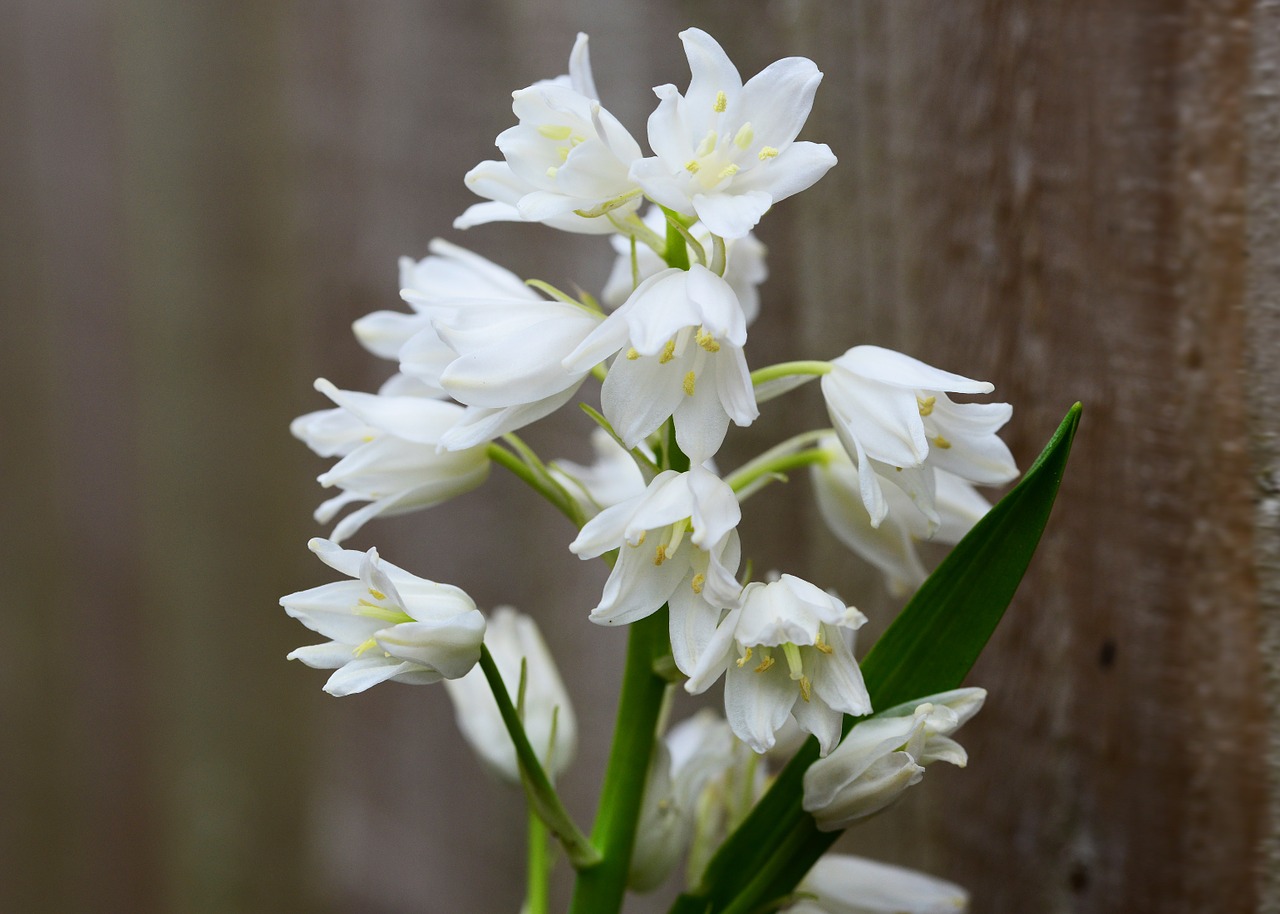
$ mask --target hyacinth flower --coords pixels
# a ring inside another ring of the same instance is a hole
[[[961,768],[967,764],[967,752],[950,737],[980,710],[987,694],[982,688],[964,688],[932,696],[885,711],[854,726],[835,751],[814,763],[805,773],[803,808],[813,816],[820,831],[840,830],[893,804],[908,787],[921,781],[926,767],[936,761],[944,761]]]
[[[698,28],[680,32],[692,75],[688,89],[682,96],[673,84],[662,85],[653,90],[661,102],[648,121],[648,138],[655,155],[633,164],[630,175],[652,200],[676,212],[699,219],[713,234],[726,238],[745,237],[772,205],[813,185],[837,162],[828,145],[794,141],[808,117],[822,75],[811,60],[795,57],[776,61],[743,85],[739,72],[714,38]]]
[[[746,427],[759,415],[742,348],[746,340],[746,318],[733,290],[719,275],[696,263],[687,270],[666,269],[642,282],[623,305],[596,327],[564,361],[567,370],[586,371],[621,350],[625,350],[612,364],[601,391],[603,412],[626,447],[635,447],[669,418],[674,418],[677,443],[693,464],[703,463],[720,449],[730,421]]]
[[[424,684],[463,677],[478,662],[486,623],[468,595],[459,588],[422,579],[380,559],[375,548],[365,553],[343,549],[330,540],[313,539],[308,546],[323,562],[353,580],[327,584],[283,597],[280,602],[288,614],[331,641],[294,650],[288,656],[314,668],[335,670],[323,688],[332,695],[343,696],[363,691],[383,681]]]
[[[797,893],[804,900],[783,909],[788,914],[961,914],[968,910],[968,892],[958,885],[914,870],[844,854],[828,854],[820,859],[800,883]]]
[[[866,622],[866,616],[810,583],[786,573],[773,583],[752,582],[741,592],[740,607],[728,613],[706,645],[685,689],[694,694],[702,692],[724,674],[726,718],[735,735],[758,753],[773,747],[776,734],[790,716],[804,729],[818,737],[823,755],[831,751],[839,740],[843,714],[864,715],[871,711],[870,699],[852,651],[852,632]]]
[[[540,222],[565,231],[599,234],[617,231],[617,219],[635,211],[641,203],[640,189],[629,176],[630,165],[641,158],[642,150],[623,125],[599,103],[590,64],[587,35],[579,34],[571,55],[568,77],[540,82],[513,93],[513,111],[520,123],[500,134],[496,141],[505,161],[484,161],[465,176],[469,189],[492,202],[472,206],[454,222],[457,229],[494,221]]]

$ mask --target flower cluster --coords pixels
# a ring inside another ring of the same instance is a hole
[[[496,137],[501,159],[479,163],[465,180],[482,199],[456,219],[457,229],[498,221],[537,223],[562,231],[608,236],[613,269],[601,294],[568,294],[541,280],[525,280],[479,255],[437,238],[423,260],[400,259],[399,280],[407,310],[376,310],[353,325],[357,341],[396,370],[376,394],[341,390],[322,378],[315,385],[335,406],[295,419],[292,433],[334,464],[318,481],[340,491],[315,512],[322,524],[356,504],[312,550],[348,579],[283,598],[285,611],[331,640],[290,654],[308,665],[336,670],[325,689],[342,696],[384,681],[445,682],[463,733],[489,769],[529,789],[559,838],[573,837],[546,793],[572,757],[577,732],[568,694],[534,620],[503,608],[486,619],[462,590],[417,577],[367,553],[337,546],[376,517],[431,507],[483,484],[494,463],[518,476],[577,526],[568,550],[583,560],[605,558],[613,567],[588,620],[604,626],[660,626],[671,678],[696,695],[724,679],[724,720],[699,717],[673,730],[639,766],[649,787],[630,881],[641,889],[658,884],[686,851],[705,858],[746,808],[711,811],[727,780],[750,786],[731,795],[749,808],[765,775],[756,755],[778,749],[779,735],[797,728],[815,736],[821,757],[805,779],[806,806],[823,828],[839,828],[884,806],[934,759],[964,763],[950,735],[982,702],[968,693],[943,696],[848,727],[845,720],[875,713],[854,653],[854,634],[867,618],[824,587],[787,571],[751,581],[738,530],[744,500],[787,468],[809,466],[822,514],[837,539],[881,569],[894,593],[907,593],[926,578],[919,541],[957,542],[990,506],[974,487],[1005,484],[1018,472],[997,432],[1011,416],[1008,404],[951,400],[991,392],[992,387],[881,347],[861,344],[830,360],[750,368],[745,348],[767,273],[764,248],[751,232],[773,205],[815,184],[837,160],[826,145],[798,140],[823,75],[804,57],[779,60],[745,82],[716,40],[696,28],[681,33],[691,73],[687,90],[661,85],[646,134],[651,155],[600,101],[584,34],[575,43],[566,73],[513,93],[514,125]],[[725,475],[716,468],[731,427],[752,425],[767,400],[818,376],[832,425],[784,441]],[[592,419],[593,463],[545,462],[515,433],[579,399]],[[813,898],[794,910],[842,910],[839,892],[815,870]],[[866,881],[871,863],[830,865],[841,881]],[[910,883],[908,890],[964,903],[958,888]],[[569,841],[570,856],[592,852]]]

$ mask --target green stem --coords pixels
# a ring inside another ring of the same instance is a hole
[[[751,379],[754,386],[758,386],[766,382],[792,376],[801,375],[821,376],[831,372],[832,366],[830,362],[811,360],[779,363],[759,369],[751,373]]]
[[[569,914],[615,914],[622,906],[648,769],[657,738],[657,726],[667,682],[653,670],[656,663],[669,652],[668,612],[666,607],[631,625],[615,729],[592,838],[603,859],[595,866],[579,871]]]
[[[581,508],[578,504],[549,474],[544,468],[541,473],[515,454],[495,442],[490,442],[485,451],[490,459],[506,468],[541,495],[554,507],[567,517],[576,527],[581,528],[585,521]]]
[[[537,814],[565,848],[567,855],[575,868],[581,869],[593,866],[601,860],[601,854],[576,825],[562,803],[529,742],[518,713],[512,702],[498,668],[487,647],[481,644],[480,665],[499,709],[500,714],[514,745],[531,810]]]
[[[735,492],[740,492],[762,475],[826,460],[825,451],[815,450],[802,453],[803,449],[815,443],[831,432],[830,428],[803,432],[784,441],[757,456],[727,476],[725,480]]]
[[[549,886],[551,865],[546,828],[539,816],[530,810],[528,818],[527,892],[524,914],[549,914]]]

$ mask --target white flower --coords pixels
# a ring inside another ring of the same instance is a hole
[[[869,697],[852,650],[852,632],[866,622],[866,616],[810,583],[785,573],[776,583],[749,583],[740,595],[741,606],[726,616],[705,648],[685,688],[694,695],[705,690],[724,672],[726,717],[735,734],[756,752],[763,753],[774,745],[776,733],[791,714],[800,726],[818,737],[823,755],[831,751],[839,740],[843,714],[866,715],[871,709]]]
[[[628,175],[631,164],[641,158],[641,148],[617,119],[599,104],[591,72],[586,35],[580,33],[571,56],[569,78],[545,81],[513,93],[513,110],[520,123],[499,135],[496,142],[506,161],[484,161],[465,177],[471,190],[494,202],[472,206],[454,223],[458,229],[493,221],[541,222],[562,230],[590,233],[612,233],[617,227],[606,214],[622,217],[638,208],[641,190]]]
[[[720,447],[730,421],[746,427],[759,415],[742,347],[746,340],[745,315],[731,287],[713,272],[695,263],[689,270],[667,269],[642,282],[625,303],[599,325],[564,361],[566,369],[584,372],[623,348],[630,348],[612,364],[602,389],[602,410],[625,445],[632,448],[674,415],[677,443],[695,466],[712,457]]]
[[[633,164],[630,175],[654,201],[683,214],[697,216],[710,231],[727,239],[746,235],[773,204],[813,185],[837,161],[827,145],[793,141],[807,119],[822,73],[806,58],[788,58],[775,62],[743,85],[738,71],[717,42],[699,28],[680,32],[692,74],[689,88],[683,97],[670,83],[654,89],[661,102],[648,121],[649,142],[656,155]]]
[[[979,394],[992,392],[993,385],[946,372],[892,350],[866,345],[852,348],[831,363],[832,369],[820,382],[828,411],[840,440],[860,469],[860,491],[874,527],[883,521],[889,509],[880,482],[886,478],[904,490],[933,525],[940,522],[935,503],[933,474],[924,470],[937,467],[978,485],[1000,485],[1017,476],[1017,468],[1007,447],[995,433],[1010,419],[1012,408],[1006,403],[953,403],[945,392]],[[861,472],[869,464],[876,472]]]
[[[950,736],[980,709],[987,693],[982,689],[966,688],[943,693],[890,709],[855,725],[833,753],[811,765],[805,774],[803,808],[814,816],[820,831],[842,830],[857,820],[878,812],[895,801],[905,790],[923,777],[924,768],[935,761],[944,761],[964,768],[968,755]]]
[[[603,429],[597,428],[592,430],[591,441],[596,458],[591,466],[585,466],[563,459],[554,460],[550,466],[552,473],[578,501],[588,516],[593,516],[603,509],[641,495],[647,486],[644,476],[632,455],[618,444],[616,440]]]
[[[618,548],[618,558],[603,590],[601,601],[589,616],[594,622],[611,625],[632,623],[657,611],[664,603],[669,603],[672,650],[677,667],[688,673],[714,630],[723,608],[734,607],[741,588],[733,577],[741,555],[736,526],[742,515],[731,488],[707,469],[695,466],[688,472],[663,471],[636,497],[605,509],[585,524],[569,549],[585,560]]]
[[[328,523],[345,505],[361,502],[369,503],[344,517],[331,533],[334,542],[341,542],[375,516],[397,514],[432,506],[477,487],[486,479],[490,463],[483,446],[457,451],[443,451],[439,446],[442,437],[462,418],[463,407],[422,396],[360,393],[340,390],[322,378],[315,385],[350,416],[345,422],[331,413],[309,414],[295,421],[290,430],[319,452],[343,456],[331,469],[317,478],[323,486],[340,488],[343,493],[323,503],[314,514],[320,523]],[[356,445],[352,435],[358,431],[363,439]]]
[[[517,698],[523,660],[526,674],[522,723],[533,749],[552,778],[566,770],[576,751],[576,722],[568,696],[553,659],[534,620],[508,607],[499,607],[492,613],[484,639],[513,703]],[[445,686],[454,706],[458,726],[469,744],[488,768],[511,783],[520,783],[520,772],[513,744],[483,671],[476,667],[463,677],[446,682]]]
[[[308,546],[326,564],[354,580],[331,583],[283,597],[280,602],[290,616],[332,641],[297,649],[287,656],[315,668],[336,670],[323,688],[338,697],[356,693],[388,680],[420,685],[464,676],[478,661],[486,623],[468,595],[459,588],[422,579],[380,559],[374,548],[365,553],[342,549],[332,541],[312,538]]]
[[[661,884],[688,850],[687,881],[691,884],[697,881],[707,860],[723,840],[730,824],[741,821],[764,789],[768,773],[748,749],[734,737],[725,721],[709,709],[704,709],[673,727],[658,744],[648,777],[627,886],[638,891],[647,891]]]
[[[934,527],[901,489],[894,485],[882,488],[887,510],[885,519],[875,527],[861,495],[860,473],[833,435],[820,441],[819,447],[825,451],[828,460],[811,465],[811,477],[819,509],[830,530],[846,546],[879,569],[884,575],[887,588],[896,596],[903,596],[919,587],[928,575],[916,544],[926,540],[946,544],[956,544],[991,507],[970,483],[942,470],[933,470],[935,481],[935,505],[940,524]]]
[[[737,296],[748,327],[759,314],[759,286],[767,279],[766,248],[752,233],[740,238],[729,240],[726,245],[726,264],[723,277]],[[628,298],[637,284],[633,279],[630,235],[614,235],[611,242],[618,256],[602,291],[601,300],[611,307],[618,307]],[[636,244],[637,280],[642,281],[667,268],[665,261],[647,245]],[[642,220],[646,226],[659,235],[665,232],[666,220],[662,210],[655,205]],[[691,235],[709,251],[712,243],[709,231],[699,222],[688,227]]]
[[[829,854],[819,859],[797,888],[797,893],[813,896],[785,909],[790,914],[960,914],[968,910],[968,893],[960,886],[913,870],[849,855]]]

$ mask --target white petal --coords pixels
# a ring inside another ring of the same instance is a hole
[[[695,212],[704,225],[713,233],[727,239],[742,238],[752,230],[774,202],[770,193],[758,190],[749,190],[744,193],[734,193],[694,194],[691,201]]]
[[[893,350],[871,345],[855,346],[839,358],[833,360],[833,364],[866,378],[908,389],[933,390],[975,394],[988,393],[994,390],[994,385],[984,381],[977,381],[935,368],[919,360]]]

